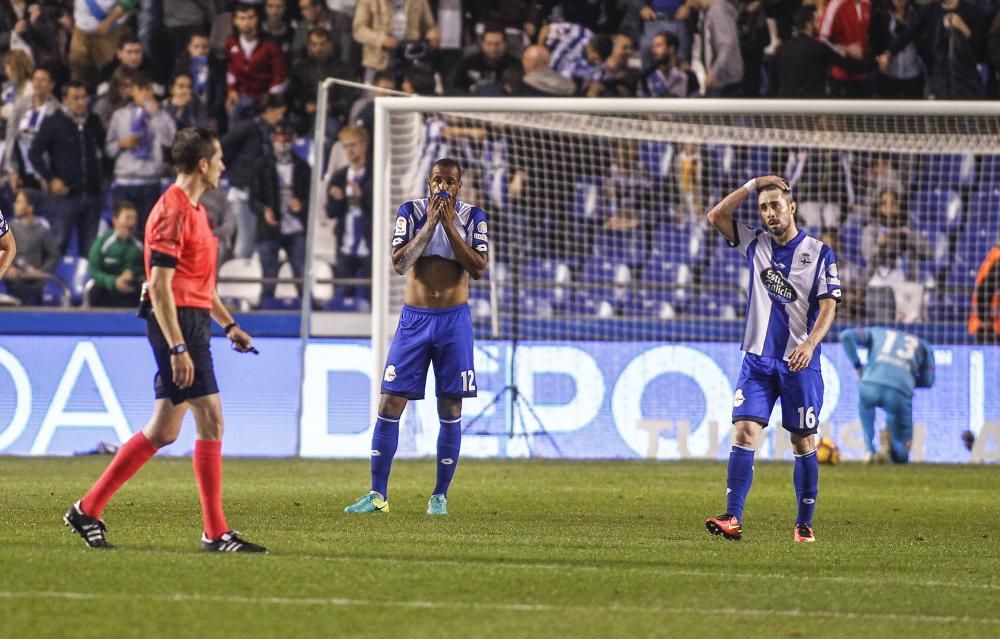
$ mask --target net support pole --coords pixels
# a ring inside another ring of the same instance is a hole
[[[388,239],[389,235],[390,180],[390,144],[391,138],[389,113],[384,101],[391,98],[376,97],[374,113],[373,183],[372,298],[371,371],[371,424],[377,417],[381,384],[381,373],[384,362],[384,350],[388,340],[386,321],[389,310],[389,275],[385,266],[390,260]]]
[[[317,90],[317,117],[314,126],[314,135],[312,153],[311,191],[306,229],[306,251],[303,272],[301,313],[300,320],[300,378],[301,382],[300,391],[299,412],[300,434],[302,416],[304,412],[305,390],[306,358],[311,330],[313,267],[312,263],[315,255],[316,226],[325,209],[324,166],[324,151],[326,140],[326,130],[328,102],[328,89],[333,81],[328,78],[321,82]]]

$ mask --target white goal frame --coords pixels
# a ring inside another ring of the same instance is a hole
[[[1000,117],[1000,102],[978,101],[893,101],[876,100],[856,101],[828,100],[720,99],[644,99],[628,98],[606,99],[572,98],[487,98],[411,97],[379,97],[375,99],[373,158],[373,215],[371,345],[371,418],[376,419],[380,395],[381,371],[385,361],[390,335],[397,318],[390,316],[389,299],[390,278],[396,276],[389,271],[390,247],[388,241],[392,226],[392,214],[399,203],[391,201],[391,184],[389,179],[392,156],[390,115],[395,112],[481,113],[490,112],[570,112],[594,115],[617,113],[699,115],[772,115],[933,116],[968,117],[976,116]],[[321,149],[323,140],[316,136]],[[320,172],[313,171],[314,181]]]

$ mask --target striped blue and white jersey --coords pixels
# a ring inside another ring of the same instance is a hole
[[[581,66],[587,64],[584,48],[594,35],[590,30],[578,24],[563,22],[553,22],[548,25],[545,46],[551,53],[550,67],[567,78],[573,78],[575,73],[579,73]]]
[[[455,227],[473,249],[485,255],[488,250],[488,233],[486,213],[481,209],[457,199],[456,205]],[[406,201],[398,209],[391,246],[395,249],[405,245],[424,227],[427,217],[428,198]],[[457,261],[444,227],[439,222],[422,253],[420,257],[437,256],[450,260]]]
[[[6,235],[9,231],[9,227],[3,215],[2,211],[0,211],[0,237]]]
[[[747,317],[742,348],[746,353],[787,360],[794,348],[805,341],[819,314],[819,300],[829,298],[839,302],[842,296],[835,255],[830,247],[801,231],[785,246],[778,244],[767,231],[734,222],[734,231],[739,242],[729,244],[739,250],[747,259],[750,275]],[[819,370],[820,349],[818,345],[808,367]]]

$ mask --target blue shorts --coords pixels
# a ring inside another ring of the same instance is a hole
[[[862,406],[871,409],[882,407],[886,414],[886,426],[894,440],[904,442],[911,441],[913,432],[912,409],[912,397],[896,388],[882,384],[862,381],[859,385],[859,400]]]
[[[732,417],[733,422],[744,420],[757,422],[767,427],[775,403],[780,397],[782,408],[782,427],[792,433],[807,435],[816,433],[823,401],[824,385],[820,370],[809,368],[791,373],[786,362],[780,359],[747,353],[744,358],[735,393]]]
[[[436,393],[438,397],[461,398],[477,396],[474,363],[472,319],[468,304],[440,309],[417,308],[404,304],[395,335],[389,349],[381,389],[382,393],[413,399],[424,399],[428,364],[433,363],[436,381]]]

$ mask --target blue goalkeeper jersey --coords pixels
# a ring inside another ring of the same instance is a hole
[[[932,349],[926,341],[910,333],[879,327],[848,329],[841,332],[840,339],[844,347],[846,355],[857,368],[862,367],[857,350],[858,344],[868,348],[868,359],[862,374],[861,381],[875,383],[895,388],[912,397],[915,387],[931,387],[935,380],[935,363]]]

